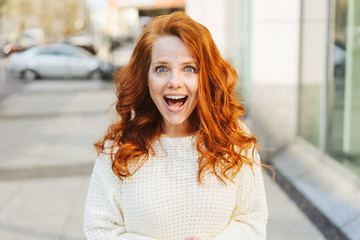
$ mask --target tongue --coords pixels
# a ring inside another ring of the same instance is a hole
[[[183,99],[168,99],[167,102],[169,106],[177,108],[182,106],[183,104]]]

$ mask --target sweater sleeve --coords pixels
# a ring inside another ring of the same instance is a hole
[[[84,216],[84,231],[88,240],[155,240],[155,239],[137,234],[126,232],[125,225],[119,201],[118,201],[120,194],[121,187],[121,182],[111,169],[111,160],[108,154],[100,154],[96,161],[90,181],[85,207]]]
[[[254,173],[250,166],[244,166],[240,173],[238,188],[236,205],[234,209],[228,225],[223,231],[216,236],[213,240],[226,240],[230,239],[235,240],[262,240],[266,238],[266,227],[268,216],[268,212],[264,184],[261,167],[254,164],[253,167]],[[260,163],[259,155],[257,154],[256,162]]]

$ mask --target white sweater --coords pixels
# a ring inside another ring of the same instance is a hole
[[[205,177],[203,186],[197,182],[198,168],[198,153],[195,146],[195,140],[192,136],[180,138],[168,138],[162,137],[153,144],[156,155],[151,155],[144,165],[132,176],[121,182],[112,170],[110,157],[106,154],[101,154],[96,161],[90,182],[85,209],[84,228],[87,238],[91,240],[103,240],[107,239],[118,240],[183,240],[188,237],[197,236],[202,240],[246,240],[265,239],[267,218],[268,214],[261,168],[254,165],[254,174],[249,166],[244,166],[235,179],[235,183],[228,182],[226,186],[222,183],[212,174]]]

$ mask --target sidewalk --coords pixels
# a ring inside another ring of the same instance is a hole
[[[92,147],[92,143],[98,139],[109,124],[108,117],[112,113],[107,109],[113,103],[113,89],[109,83],[80,81],[39,81],[28,84],[19,92],[15,92],[0,101],[0,132],[1,136],[0,153],[0,238],[6,240],[38,240],[42,239],[75,240],[85,239],[82,229],[83,209],[92,166],[96,158],[96,154]],[[270,216],[268,226],[268,240],[324,239],[320,233],[297,207],[272,180],[264,171]]]

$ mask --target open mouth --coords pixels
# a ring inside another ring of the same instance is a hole
[[[164,99],[168,106],[172,108],[181,108],[185,103],[188,98],[188,96],[164,96]]]

